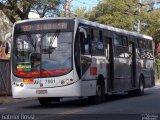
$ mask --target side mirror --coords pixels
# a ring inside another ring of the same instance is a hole
[[[86,40],[87,38],[87,34],[86,30],[82,27],[80,25],[79,30],[79,32],[83,33],[85,37]]]

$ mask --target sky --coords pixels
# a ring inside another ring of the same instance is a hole
[[[87,9],[88,10],[89,10],[96,6],[100,1],[101,0],[72,0],[71,5],[71,9],[73,9],[77,7],[86,7]]]

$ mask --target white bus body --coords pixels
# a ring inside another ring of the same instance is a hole
[[[102,100],[104,94],[123,91],[127,92],[134,91],[143,94],[144,90],[144,87],[152,87],[154,84],[154,67],[153,50],[150,45],[152,42],[152,38],[148,36],[104,25],[86,20],[75,18],[46,18],[48,19],[24,20],[16,23],[13,30],[12,49],[12,65],[11,74],[12,94],[14,98],[23,98],[34,97],[39,98],[41,104],[47,104],[43,101],[45,100],[49,102],[55,98],[72,97],[81,97],[90,96],[94,99]],[[25,42],[27,46],[23,44]],[[139,44],[138,40],[141,41]]]

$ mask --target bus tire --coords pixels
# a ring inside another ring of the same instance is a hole
[[[98,81],[96,87],[96,95],[94,96],[89,97],[89,98],[91,102],[91,103],[96,104],[100,103],[105,100],[105,87],[103,83],[105,82],[102,82]]]
[[[39,103],[43,106],[47,106],[51,105],[51,100],[47,98],[38,98]]]
[[[103,102],[105,99],[105,85],[104,80],[102,83],[101,81],[99,85],[101,88],[101,93],[99,90],[100,94],[99,96],[96,92],[96,94],[98,95],[96,96],[100,98],[100,102]],[[97,92],[99,91],[95,91]]]
[[[144,95],[144,86],[145,88],[144,83],[144,77],[141,75],[139,79],[139,83],[138,94],[140,96]]]

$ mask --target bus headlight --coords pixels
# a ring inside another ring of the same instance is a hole
[[[20,84],[21,83],[16,83],[16,86],[19,86]]]
[[[67,80],[62,80],[61,83],[62,85],[66,85],[70,84],[74,82],[73,79],[65,79]]]
[[[22,87],[25,85],[21,82],[16,82],[15,84],[18,88],[19,86]]]
[[[25,85],[22,83],[20,83],[20,86],[23,87]]]

